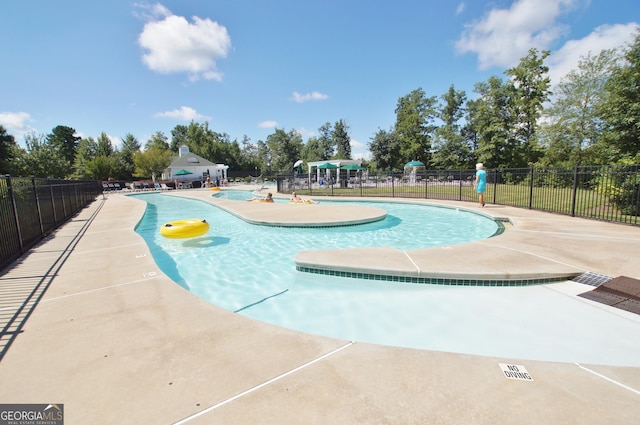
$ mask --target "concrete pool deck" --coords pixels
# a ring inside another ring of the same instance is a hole
[[[4,356],[0,364],[0,403],[65,403],[66,423],[240,424],[357,423],[528,424],[551,423],[599,424],[633,424],[640,418],[640,367],[619,367],[487,357],[372,345],[309,335],[258,322],[206,303],[169,280],[157,267],[144,241],[133,230],[145,210],[144,202],[116,194],[97,200],[0,275],[3,316],[39,283],[48,287],[10,346],[2,347]],[[503,275],[590,272],[611,276],[640,277],[640,228],[488,205],[481,213],[507,218],[514,224],[501,236],[456,247],[412,251],[412,260],[420,270],[444,273],[464,273],[475,270]],[[524,366],[532,379],[507,379],[500,364]],[[207,198],[212,195],[203,190],[184,190],[172,195]],[[474,209],[474,204],[430,202]]]

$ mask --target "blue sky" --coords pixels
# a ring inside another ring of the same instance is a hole
[[[0,122],[21,144],[28,133],[47,134],[57,125],[73,126],[81,137],[96,137],[105,131],[116,147],[128,132],[142,143],[159,130],[169,137],[175,125],[207,121],[210,128],[240,141],[245,134],[254,142],[266,139],[276,128],[299,131],[305,142],[325,123],[344,119],[349,126],[354,157],[368,156],[367,145],[378,129],[388,130],[394,125],[397,99],[420,87],[430,96],[445,94],[451,84],[473,97],[473,85],[514,66],[533,47],[552,51],[546,62],[555,83],[569,70],[575,68],[580,56],[632,42],[640,19],[640,3],[636,0],[471,0],[452,2],[445,0],[271,0],[167,0],[157,3],[117,0],[14,0],[0,2],[0,43],[3,65],[0,69]]]

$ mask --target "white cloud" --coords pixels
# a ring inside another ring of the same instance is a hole
[[[367,151],[363,152],[352,152],[352,155],[353,159],[357,160],[361,159],[362,160],[370,160],[372,159],[372,155],[371,152]]]
[[[217,69],[217,59],[226,57],[231,47],[231,39],[225,27],[210,19],[194,16],[191,23],[186,18],[172,14],[167,8],[159,4],[151,6],[137,5],[145,12],[137,15],[148,20],[138,38],[138,43],[144,50],[142,61],[153,71],[164,74],[185,72],[189,74],[189,80],[195,81],[201,78],[222,81],[222,74]]]
[[[293,93],[290,99],[297,103],[301,103],[314,100],[325,100],[329,98],[329,96],[325,94],[320,93],[316,91],[312,92],[313,93],[301,94],[297,91]]]
[[[365,144],[354,139],[350,139],[350,145],[353,151],[354,150],[359,150],[367,148]]]
[[[626,24],[604,25],[598,27],[591,33],[581,39],[567,41],[560,49],[551,53],[546,62],[549,67],[549,75],[553,84],[557,84],[570,70],[577,70],[579,61],[590,53],[594,56],[598,55],[602,50],[623,47],[633,42],[635,38],[636,32],[640,27],[637,23],[630,23]]]
[[[353,159],[363,159],[367,160],[371,159],[372,155],[368,150],[368,146],[361,142],[351,138],[350,143],[352,154]]]
[[[267,121],[260,122],[258,125],[259,128],[273,128],[277,127],[278,123],[276,121],[272,120],[265,120]]]
[[[307,138],[315,136],[315,132],[313,131],[307,130],[306,128],[302,127],[294,130],[295,131],[302,137],[305,138]]]
[[[150,21],[165,17],[172,15],[170,10],[164,6],[158,3],[153,4],[143,3],[133,3],[134,9],[133,13],[136,17],[146,21]]]
[[[200,114],[194,109],[183,105],[180,109],[176,109],[169,111],[156,113],[153,117],[160,118],[169,118],[181,120],[181,121],[210,120],[211,118]]]
[[[580,0],[516,0],[509,9],[492,9],[480,20],[468,25],[456,44],[456,49],[461,53],[477,53],[479,69],[487,69],[495,66],[504,67],[514,66],[532,48],[543,50],[547,49],[552,43],[565,33],[566,28],[556,22],[557,18],[568,10],[574,7]]]
[[[37,130],[28,123],[34,122],[29,113],[23,112],[0,112],[0,124],[6,129],[8,134],[14,136],[16,142],[23,139],[27,134],[35,132]]]
[[[465,3],[464,2],[460,2],[462,3],[459,3],[456,9],[456,15],[463,13],[466,7]]]

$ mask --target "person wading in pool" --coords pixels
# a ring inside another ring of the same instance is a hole
[[[477,194],[478,192],[480,206],[483,207],[485,206],[484,195],[485,190],[486,192],[486,172],[482,163],[476,163],[476,176],[474,184]]]

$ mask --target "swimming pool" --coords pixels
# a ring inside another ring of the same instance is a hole
[[[147,242],[158,265],[173,280],[200,297],[223,308],[269,323],[314,334],[370,343],[513,358],[609,364],[628,364],[629,345],[623,338],[612,340],[607,328],[625,326],[611,321],[610,314],[561,294],[562,284],[512,288],[468,287],[451,287],[383,282],[296,272],[293,257],[299,250],[389,245],[401,249],[414,249],[429,246],[438,246],[485,238],[495,233],[497,225],[485,217],[460,210],[393,203],[365,203],[388,210],[385,221],[356,226],[318,229],[287,228],[251,225],[216,207],[200,201],[146,193],[141,198],[148,202],[147,210],[136,230]],[[186,240],[172,240],[161,237],[158,230],[162,223],[185,217],[203,217],[213,228],[203,237]],[[432,230],[452,223],[452,227],[441,235]],[[229,192],[224,196],[248,196]],[[605,349],[591,350],[593,343]],[[636,332],[631,323],[627,332]]]

